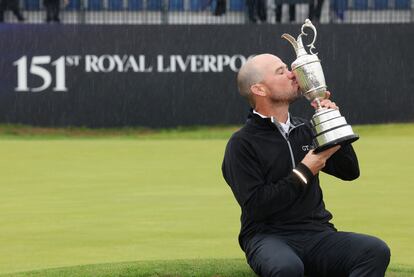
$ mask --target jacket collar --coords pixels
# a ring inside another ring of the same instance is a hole
[[[253,108],[252,110],[251,108],[247,119],[252,121],[256,124],[262,127],[266,127],[274,129],[275,128],[281,128],[280,124],[272,117],[263,118],[259,115],[258,114],[253,112]],[[292,117],[289,113],[290,121],[290,130],[304,124],[304,122],[298,118],[293,116]]]

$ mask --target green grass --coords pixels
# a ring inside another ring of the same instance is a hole
[[[237,242],[239,227],[239,208],[221,176],[220,167],[226,140],[235,128],[189,128],[157,131],[140,129],[116,130],[47,130],[17,126],[3,126],[0,130],[0,166],[1,170],[0,203],[0,273],[42,270],[36,273],[17,274],[16,276],[252,276],[244,261]],[[414,215],[414,188],[413,184],[414,124],[359,126],[355,128],[362,138],[354,144],[359,156],[362,176],[354,182],[343,182],[325,175],[321,176],[327,207],[334,215],[334,222],[339,229],[368,233],[379,236],[390,245],[392,252],[391,270],[387,276],[414,276]]]
[[[20,273],[7,275],[14,277],[53,277],[57,276],[62,277],[90,277],[94,276],[105,277],[119,276],[128,277],[179,277],[213,277],[257,277],[248,266],[244,260],[240,259],[205,259],[201,260],[182,260],[160,261],[130,262],[111,264],[99,264],[62,268],[58,268]],[[405,267],[391,267],[387,272],[386,277],[408,277],[414,275],[414,271]]]
[[[166,129],[154,129],[137,127],[111,128],[100,129],[102,128],[91,129],[79,127],[58,128],[36,127],[21,125],[0,125],[0,139],[21,139],[25,140],[30,139],[40,140],[49,139],[66,139],[70,138],[87,139],[103,139],[101,138],[132,139],[148,140],[157,139],[227,139],[239,127],[231,126],[224,126],[206,127],[202,126],[182,127]]]

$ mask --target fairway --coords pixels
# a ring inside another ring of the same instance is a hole
[[[239,227],[239,208],[230,190],[221,177],[221,162],[227,138],[233,129],[209,130],[208,129],[137,136],[114,137],[102,136],[72,138],[47,136],[24,137],[3,135],[0,145],[1,180],[0,193],[0,273],[6,273],[59,267],[132,261],[207,259],[243,259],[243,254],[238,245],[237,238]],[[414,268],[414,162],[414,124],[400,124],[398,125],[362,126],[355,128],[362,138],[354,144],[358,155],[361,169],[361,177],[354,182],[344,182],[322,174],[321,182],[327,207],[334,215],[334,222],[339,230],[362,232],[379,236],[388,243],[392,252],[391,267]]]

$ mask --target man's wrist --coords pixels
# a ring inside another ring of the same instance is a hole
[[[307,185],[313,177],[314,176],[310,169],[305,165],[303,163],[299,163],[293,170],[293,173],[300,179],[303,184]]]

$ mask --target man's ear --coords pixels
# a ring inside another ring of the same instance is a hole
[[[255,84],[251,86],[250,89],[252,93],[258,96],[266,96],[266,94],[267,94],[264,86],[260,84]]]

